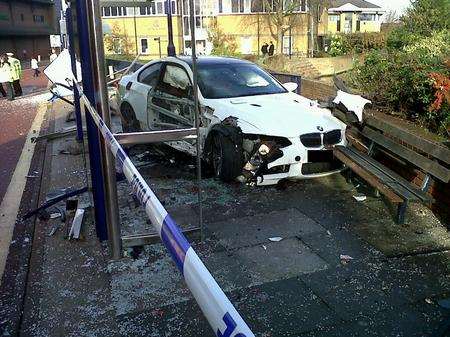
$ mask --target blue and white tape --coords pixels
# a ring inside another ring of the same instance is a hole
[[[77,84],[81,98],[90,113],[116,159],[123,172],[133,191],[145,209],[146,213],[154,226],[177,266],[183,275],[186,283],[212,328],[218,337],[255,337],[250,329],[231,303],[186,239],[176,223],[170,216],[140,174],[115,138]]]

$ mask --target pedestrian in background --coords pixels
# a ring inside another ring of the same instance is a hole
[[[268,46],[267,42],[264,42],[264,43],[261,48],[262,56],[265,57],[266,57],[266,56],[268,53]]]
[[[0,82],[1,84],[6,86],[8,100],[12,101],[14,98],[13,80],[12,71],[11,67],[8,61],[8,56],[6,55],[0,55]]]
[[[273,56],[274,54],[274,45],[272,41],[270,41],[270,43],[268,53],[269,56]]]
[[[38,61],[36,57],[37,56],[33,56],[31,60],[31,68],[34,70],[33,77],[39,77],[40,72],[39,69]]]
[[[21,63],[19,59],[12,57],[15,55],[12,53],[7,53],[8,59],[8,61],[12,69],[13,81],[13,85],[16,97],[21,96],[23,95],[22,88],[20,83],[20,79],[22,74],[22,68]]]

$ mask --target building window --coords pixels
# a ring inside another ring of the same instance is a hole
[[[223,0],[217,0],[219,1],[218,4],[219,9],[218,7],[218,9],[219,13],[223,13]]]
[[[119,6],[106,6],[102,7],[101,12],[103,17],[118,16],[126,16],[130,14],[134,13],[134,8],[128,8],[123,6],[117,7]]]
[[[300,8],[301,12],[306,12],[306,0],[300,0]]]
[[[141,38],[140,40],[141,54],[149,54],[148,39],[146,38]]]
[[[329,21],[332,22],[336,22],[340,20],[340,15],[329,15]]]
[[[244,0],[231,0],[232,8],[231,7],[232,13],[243,13],[244,11]]]
[[[375,21],[376,15],[377,14],[373,14],[361,13],[363,14],[359,14],[359,20],[362,21]]]
[[[183,17],[183,25],[184,35],[190,35],[190,33],[189,26],[190,28],[189,21],[189,17]]]
[[[33,15],[33,21],[37,23],[43,23],[44,21],[44,16],[42,15]]]
[[[251,0],[251,12],[254,13],[258,13],[263,12],[263,0]]]
[[[159,14],[163,14],[163,3],[161,2],[157,2],[156,5],[156,13]]]

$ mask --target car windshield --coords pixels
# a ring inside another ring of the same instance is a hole
[[[199,86],[203,97],[210,99],[226,98],[259,95],[283,93],[288,92],[280,84],[267,73],[255,65],[251,64],[200,64],[198,70],[198,76]]]

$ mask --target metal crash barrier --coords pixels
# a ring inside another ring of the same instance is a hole
[[[80,94],[80,98],[87,110],[90,114],[109,148],[123,172],[134,193],[144,208],[154,228],[165,246],[169,251],[176,265],[184,277],[186,283],[212,328],[218,337],[248,337],[255,336],[219,286],[198,256],[176,223],[166,210],[140,174],[117,140],[92,105],[76,81],[72,81]]]

